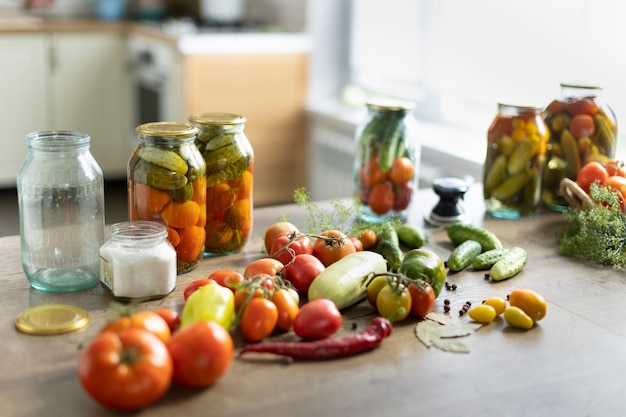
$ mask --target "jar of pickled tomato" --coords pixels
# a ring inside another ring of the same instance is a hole
[[[205,241],[206,205],[206,165],[194,142],[199,129],[189,124],[174,122],[153,122],[139,125],[136,129],[140,143],[130,157],[127,176],[128,188],[129,219],[159,222],[167,227],[168,239],[175,249],[177,256],[177,274],[186,273],[196,268],[202,260]]]
[[[226,113],[199,113],[189,116],[188,121],[199,129],[196,144],[206,163],[206,241],[204,249],[204,257],[236,253],[243,249],[250,236],[253,223],[253,178],[254,156],[253,149],[244,131],[246,119],[241,115]]]
[[[367,102],[367,116],[355,131],[356,143],[354,170],[354,195],[360,199],[359,214],[360,219],[371,222],[381,222],[393,217],[406,220],[414,202],[414,193],[418,184],[421,151],[421,147],[418,141],[416,121],[413,114],[414,103],[405,101],[386,99],[372,99]]]
[[[560,97],[551,102],[544,111],[543,116],[550,132],[550,139],[542,189],[542,202],[555,211],[562,211],[569,205],[560,193],[560,183],[563,178],[576,179],[579,171],[587,162],[596,161],[603,164],[615,156],[617,141],[617,122],[615,114],[602,97],[603,88],[598,86],[569,84],[562,83]]]
[[[549,132],[543,120],[540,107],[520,106],[498,103],[498,112],[487,133],[487,150],[483,173],[483,191],[487,213],[498,218],[518,218],[534,215],[541,204],[541,186],[544,169]]]

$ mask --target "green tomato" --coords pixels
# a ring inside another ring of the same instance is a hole
[[[210,320],[216,322],[229,332],[235,323],[235,307],[234,294],[230,289],[215,283],[211,283],[202,286],[192,293],[186,301],[181,314],[181,327],[197,322]]]
[[[403,274],[412,279],[422,279],[431,285],[435,294],[435,298],[439,295],[447,277],[446,269],[442,260],[436,253],[428,249],[420,248],[409,250],[405,255],[402,264],[398,270],[399,273]]]

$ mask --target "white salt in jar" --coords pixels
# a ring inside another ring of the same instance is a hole
[[[167,230],[164,225],[150,221],[132,221],[113,224],[110,228],[110,237],[100,249],[100,282],[113,293],[114,297],[127,299],[138,298],[156,298],[168,295],[176,286],[177,269],[176,252],[167,239]]]

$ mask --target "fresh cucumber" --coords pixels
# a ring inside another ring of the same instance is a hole
[[[472,265],[475,270],[486,270],[491,268],[496,262],[502,258],[502,256],[508,251],[507,247],[502,249],[494,249],[483,252],[474,258]]]
[[[404,255],[400,247],[394,244],[388,240],[382,240],[375,245],[375,251],[383,256],[387,262],[387,266],[388,270],[392,272],[396,272],[401,265],[403,260]]]
[[[421,247],[427,242],[427,237],[423,230],[415,225],[406,223],[402,223],[395,228],[397,234],[400,242],[405,245],[410,249],[416,249]]]
[[[458,246],[465,241],[470,240],[474,240],[481,244],[482,250],[484,252],[493,249],[502,249],[503,245],[497,236],[493,233],[483,228],[470,224],[459,222],[451,224],[447,228],[447,232],[448,236],[453,243]]]
[[[338,309],[342,309],[352,305],[361,300],[366,295],[366,284],[364,281],[364,277],[371,273],[382,273],[387,272],[387,263],[383,256],[373,251],[360,251],[348,255],[336,262],[330,265],[320,274],[314,279],[309,288],[308,293],[308,301],[323,298],[328,299],[335,303]]]
[[[460,271],[468,266],[473,262],[474,258],[482,252],[482,247],[479,242],[472,240],[466,240],[455,248],[451,253],[446,264],[450,270],[454,272]]]
[[[501,259],[496,262],[490,270],[489,274],[491,279],[495,281],[499,281],[510,278],[518,274],[523,269],[527,262],[528,258],[526,250],[520,247],[513,247],[503,255]]]
[[[385,241],[389,241],[394,245],[399,247],[400,243],[399,237],[397,232],[394,226],[390,222],[386,222],[381,225],[381,229],[377,233],[377,242]]]

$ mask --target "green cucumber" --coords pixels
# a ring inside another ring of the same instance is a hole
[[[448,226],[447,231],[448,236],[453,243],[457,246],[467,240],[474,240],[481,244],[482,250],[484,252],[493,249],[502,249],[503,245],[497,236],[493,233],[483,228],[470,224],[458,222]]]
[[[479,242],[472,240],[466,240],[455,248],[451,253],[446,264],[450,270],[456,272],[460,271],[470,265],[476,256],[478,256],[482,251],[482,247]]]
[[[387,263],[383,256],[373,251],[360,251],[348,255],[336,262],[330,265],[320,274],[314,279],[309,288],[308,293],[308,301],[323,298],[328,299],[335,303],[338,309],[342,309],[350,306],[356,303],[365,297],[367,287],[364,278],[371,273],[382,273],[387,272]]]
[[[486,270],[491,268],[497,261],[501,259],[504,254],[510,249],[504,248],[502,249],[494,249],[486,251],[480,254],[472,261],[472,265],[475,270]]]
[[[398,234],[394,226],[391,223],[387,222],[381,225],[381,229],[377,233],[377,242],[385,241],[389,241],[396,246],[400,247],[400,242]]]
[[[425,244],[427,240],[427,237],[422,229],[416,226],[411,224],[403,223],[395,228],[397,234],[400,242],[405,245],[410,249],[415,249],[419,248]]]
[[[403,118],[398,118],[392,117],[390,120],[379,146],[379,153],[378,160],[380,169],[384,172],[388,172],[391,168],[397,156],[396,154],[399,142],[405,133]]]
[[[490,270],[489,274],[491,279],[495,281],[499,281],[510,278],[518,274],[523,269],[527,262],[528,258],[526,250],[520,247],[513,247],[496,262]]]
[[[375,251],[383,256],[387,262],[387,266],[388,270],[392,272],[396,272],[401,265],[403,260],[404,255],[400,247],[394,244],[388,240],[382,240],[377,243],[375,247]]]

